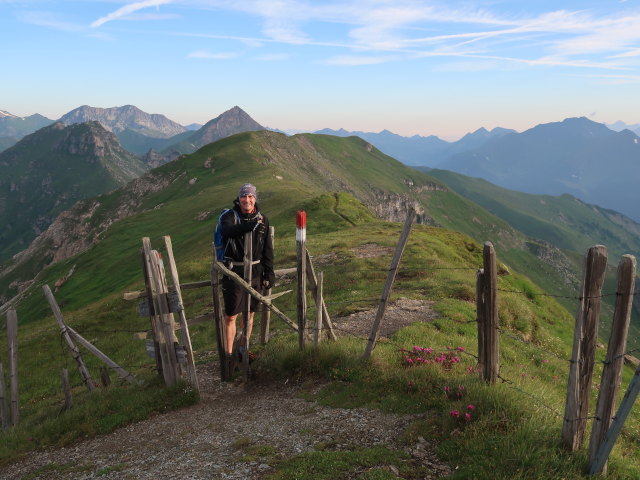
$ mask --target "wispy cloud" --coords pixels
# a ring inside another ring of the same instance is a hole
[[[232,52],[218,52],[214,53],[206,51],[195,51],[188,54],[186,58],[193,58],[213,60],[227,60],[237,58],[239,54]]]
[[[117,19],[171,19],[169,14],[135,13],[145,9],[173,2],[181,7],[181,15],[214,14],[221,11],[258,18],[260,28],[254,35],[225,35],[218,31],[183,33],[195,37],[237,40],[254,49],[273,43],[301,47],[311,46],[338,49],[344,52],[327,52],[324,63],[335,65],[363,65],[407,59],[444,56],[460,58],[462,68],[471,68],[475,57],[485,66],[510,62],[519,64],[604,69],[635,68],[635,57],[640,56],[640,11],[626,2],[608,15],[586,9],[518,12],[498,10],[489,2],[483,7],[460,3],[419,0],[330,0],[321,3],[308,0],[145,0],[127,4],[91,23],[94,28]]]
[[[261,55],[256,57],[256,60],[261,61],[269,62],[274,61],[285,61],[290,59],[291,55],[284,53],[272,53],[274,54],[269,54]]]
[[[91,27],[96,28],[108,22],[125,17],[145,8],[152,7],[158,7],[161,5],[171,3],[173,0],[144,0],[146,1],[137,2],[126,5],[103,17],[91,23]]]
[[[390,57],[374,56],[366,56],[344,55],[331,57],[324,62],[329,65],[346,66],[353,66],[372,65],[377,64],[384,63],[390,60]]]
[[[85,26],[62,19],[56,14],[51,12],[33,11],[25,11],[17,13],[17,16],[21,22],[61,31],[70,32],[82,32],[86,30]]]
[[[322,22],[343,27],[343,38],[323,39],[325,43],[341,44],[346,48],[363,51],[409,53],[413,50],[419,56],[426,56],[425,46],[431,48],[434,55],[444,53],[448,56],[468,57],[470,44],[477,53],[527,64],[598,68],[620,68],[623,62],[606,61],[602,56],[620,55],[633,56],[640,41],[640,16],[623,12],[602,17],[586,10],[576,11],[558,10],[529,15],[510,15],[476,7],[450,7],[444,4],[413,0],[356,0],[349,2],[326,3],[321,6],[302,1],[284,0],[270,2],[258,0],[226,3],[226,6],[263,19],[262,33],[270,40],[296,45],[316,45],[323,42],[313,38],[311,25]],[[331,56],[326,62],[333,64],[367,64],[373,62],[395,60],[393,56]],[[424,32],[435,33],[425,37]]]

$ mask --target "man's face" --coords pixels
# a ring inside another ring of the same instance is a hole
[[[239,200],[242,213],[248,214],[254,211],[256,199],[253,195],[245,195],[239,197]]]

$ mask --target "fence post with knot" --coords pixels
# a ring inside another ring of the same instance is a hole
[[[605,246],[597,245],[588,250],[585,260],[584,275],[580,296],[580,304],[577,312],[574,333],[573,350],[571,359],[562,433],[562,442],[565,448],[570,451],[577,451],[583,443],[589,409],[589,399],[595,359],[595,353],[598,335],[598,327],[601,302],[601,293],[605,275],[607,260],[607,250]]]
[[[499,373],[499,322],[497,304],[497,279],[496,256],[495,250],[491,242],[486,242],[483,251],[483,269],[481,277],[482,287],[482,301],[478,303],[482,309],[482,313],[480,311],[478,328],[483,330],[479,335],[482,339],[483,344],[480,353],[479,363],[481,367],[481,376],[484,381],[489,384],[495,384]]]

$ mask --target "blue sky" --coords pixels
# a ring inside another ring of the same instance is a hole
[[[640,0],[527,1],[385,0],[303,1],[283,0],[144,0],[140,1],[94,0],[70,1],[42,0],[0,0],[0,109],[21,116],[39,113],[55,120],[77,106],[111,107],[132,104],[149,113],[160,113],[181,124],[204,123],[237,104],[263,126],[288,130],[315,130],[326,128],[376,132],[385,129],[403,135],[435,135],[451,141],[480,128],[504,127],[522,131],[535,125],[582,115],[601,123],[640,123]]]

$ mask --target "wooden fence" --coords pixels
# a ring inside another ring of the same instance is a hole
[[[640,389],[640,366],[628,390],[616,416],[614,412],[620,384],[635,285],[636,259],[630,255],[623,255],[618,268],[615,312],[599,391],[589,446],[589,471],[592,475],[606,472],[606,460]],[[567,450],[574,452],[583,447],[589,412],[589,405],[595,359],[602,292],[607,261],[607,251],[604,246],[598,245],[589,249],[585,256],[584,273],[574,331],[574,337],[562,430],[562,443]],[[478,360],[481,379],[490,384],[494,384],[499,375],[499,330],[496,261],[495,252],[491,243],[487,242],[483,250],[484,267],[477,275],[477,298]]]
[[[247,293],[243,316],[248,319],[250,298],[255,298],[262,305],[260,343],[268,343],[270,317],[272,313],[298,333],[299,347],[304,350],[306,342],[319,343],[324,328],[329,339],[336,338],[323,296],[323,273],[314,271],[312,259],[306,247],[306,213],[297,212],[297,266],[280,272],[296,272],[298,285],[296,323],[274,305],[273,300],[291,291],[274,294],[269,290],[258,291],[251,286],[251,252],[246,252],[243,277],[239,276],[213,257],[210,280],[181,285],[169,236],[164,237],[166,253],[173,285],[169,287],[161,253],[152,249],[149,238],[142,239],[141,257],[145,291],[125,293],[124,299],[140,299],[139,312],[150,319],[150,351],[155,359],[158,373],[168,386],[184,380],[199,389],[187,318],[181,293],[182,289],[212,287],[213,317],[223,382],[233,377],[232,365],[227,359],[226,330],[220,293],[220,274],[225,275]],[[615,415],[635,285],[636,258],[625,254],[619,263],[614,318],[605,361],[589,445],[589,473],[605,473],[607,458],[640,390],[640,366]],[[571,452],[583,447],[589,409],[589,395],[592,385],[602,292],[607,261],[607,249],[598,244],[587,251],[584,262],[584,273],[576,316],[574,336],[561,438],[563,446]],[[483,264],[476,274],[476,304],[479,372],[482,380],[492,386],[500,376],[498,295],[496,255],[493,245],[486,241],[483,250]],[[124,379],[135,384],[140,382],[65,323],[62,313],[49,287],[45,285],[43,290],[84,383],[91,392],[97,387],[84,363],[76,341],[114,370]],[[17,369],[17,319],[15,310],[9,310],[7,317],[9,353],[10,400],[8,405],[2,364],[0,362],[0,414],[3,427],[17,424],[19,415]],[[415,217],[415,211],[410,209],[393,258],[363,357],[365,361],[373,351],[398,269]],[[307,329],[306,303],[309,292],[315,302],[316,312],[315,325]],[[62,372],[66,406],[72,405],[67,369]],[[248,355],[244,355],[243,378],[248,379],[249,368]],[[250,338],[246,335],[243,346],[248,353]],[[102,384],[109,384],[108,375],[102,371]],[[274,232],[272,226],[269,233],[273,242]],[[251,239],[247,238],[244,245],[252,245]],[[175,332],[180,329],[180,342]],[[177,325],[173,314],[179,315]]]

